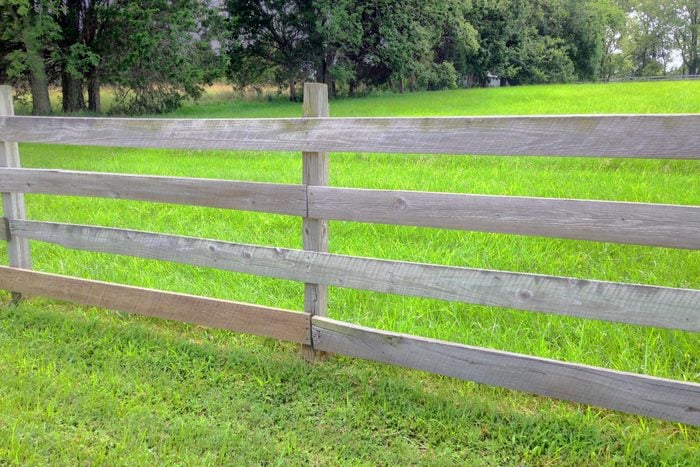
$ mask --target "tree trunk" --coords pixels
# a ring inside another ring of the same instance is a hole
[[[46,72],[45,64],[38,38],[34,32],[33,28],[28,28],[24,31],[23,40],[27,56],[26,58],[30,76],[30,85],[32,97],[32,114],[36,115],[49,114],[51,110],[48,87],[48,78]]]
[[[32,115],[43,115],[50,114],[51,110],[48,88],[48,81],[45,70],[40,70],[32,69],[30,72],[30,83],[32,99]]]
[[[350,96],[354,96],[356,92],[356,85],[357,85],[355,80],[351,80],[349,83],[349,94]]]
[[[405,82],[403,77],[401,77],[400,80],[400,85],[399,92],[403,94],[405,91]]]
[[[328,52],[322,61],[322,71],[321,82],[326,84],[329,94],[332,98],[335,94],[335,88],[334,81],[330,73],[329,68],[329,64],[334,63],[334,54]]]
[[[63,112],[79,112],[84,110],[83,84],[84,76],[74,70],[74,74],[70,72],[71,65],[75,66],[77,64],[71,62],[71,48],[80,43],[81,32],[82,28],[81,21],[84,11],[83,1],[79,0],[64,0],[62,3],[65,7],[57,17],[57,21],[61,29],[61,38],[58,44],[62,52],[61,69],[62,107]]]
[[[91,70],[89,75],[88,92],[88,111],[93,112],[98,114],[101,113],[100,85],[98,73],[96,68]]]
[[[689,51],[688,72],[689,75],[694,75],[698,74],[698,68],[700,67],[699,46],[698,32],[700,28],[700,24],[698,20],[699,13],[697,8],[691,11],[691,37]]]
[[[62,106],[63,112],[78,112],[84,110],[83,82],[81,78],[76,78],[69,73],[64,71],[61,78],[62,90]]]
[[[296,89],[295,82],[293,78],[289,78],[289,90],[290,98],[289,96],[290,101],[295,102],[296,100]]]

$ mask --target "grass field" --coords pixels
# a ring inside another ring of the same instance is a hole
[[[440,465],[565,464],[700,465],[700,429],[572,404],[342,357],[311,367],[302,362],[295,346],[259,338],[36,299],[0,311],[0,463],[208,464],[351,463],[377,465],[423,463]],[[695,334],[331,288],[330,317],[380,328],[511,351],[696,382],[700,381],[700,336]],[[696,161],[652,161],[397,155],[343,153],[331,155],[331,184],[337,186],[632,201],[700,205],[700,163]],[[330,226],[330,251],[345,254],[700,289],[700,252],[566,240],[334,222]],[[700,81],[484,89],[379,96],[331,101],[331,115],[340,116],[700,112]],[[291,217],[127,201],[27,195],[27,206],[30,219],[103,225],[294,248],[301,247],[300,220]],[[72,251],[32,242],[33,260],[38,270],[295,309],[302,308],[302,284],[126,257]],[[21,145],[23,166],[299,183],[302,158],[294,153],[149,150]],[[226,102],[214,92],[197,104],[189,104],[171,117],[264,117],[300,115],[300,105],[281,100]]]

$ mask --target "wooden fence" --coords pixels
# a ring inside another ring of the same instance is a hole
[[[618,202],[336,188],[328,186],[328,151],[403,153],[568,156],[626,158],[700,159],[700,115],[633,115],[422,118],[329,118],[325,85],[306,84],[304,96],[304,118],[195,120],[37,117],[13,117],[10,87],[0,87],[0,188],[5,216],[0,235],[8,241],[10,267],[0,266],[0,287],[18,294],[44,296],[67,301],[234,330],[302,343],[308,356],[320,351],[344,354],[557,398],[700,426],[700,385],[434,340],[357,326],[326,318],[327,285],[698,332],[700,328],[700,290],[682,289],[327,254],[327,219],[590,240],[700,250],[700,207]],[[26,220],[23,193],[43,193],[152,201],[283,214],[303,217],[303,251],[101,227]],[[67,248],[136,256],[305,282],[303,313],[32,271],[28,240],[56,243]],[[288,150],[303,151],[303,184],[297,185],[20,168],[17,142],[158,148]]]

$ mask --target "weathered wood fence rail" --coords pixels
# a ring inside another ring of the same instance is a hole
[[[303,344],[307,352],[321,351],[339,353],[573,401],[700,426],[700,385],[463,345],[361,327],[326,318],[326,286],[337,286],[696,332],[700,331],[700,290],[683,289],[375,259],[327,253],[327,220],[339,220],[506,233],[700,250],[700,207],[657,204],[334,188],[328,186],[328,151],[694,159],[700,159],[700,115],[647,115],[421,118],[329,118],[325,85],[305,85],[304,118],[198,120],[13,117],[10,88],[0,86],[0,190],[3,194],[4,222],[0,226],[0,235],[8,241],[10,267],[0,267],[0,287],[18,294],[35,295],[273,337]],[[284,214],[303,217],[304,251],[101,227],[26,220],[22,193],[41,193],[152,201]],[[62,276],[30,270],[29,240],[54,243],[69,248],[149,258],[306,282],[304,313]],[[17,142],[162,148],[303,150],[304,184],[297,185],[20,168]]]

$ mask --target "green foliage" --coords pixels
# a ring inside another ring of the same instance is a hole
[[[34,114],[45,114],[51,111],[48,92],[49,78],[48,62],[57,54],[56,42],[60,36],[60,29],[55,20],[55,13],[61,11],[62,3],[56,0],[0,0],[0,50],[4,51],[5,73],[0,72],[0,78],[6,79],[22,90],[30,90],[32,98]]]
[[[673,44],[679,52],[683,62],[682,71],[692,75],[700,73],[700,2],[697,0],[670,0],[666,6],[665,15],[669,23],[670,33],[672,37]]]
[[[295,81],[303,77],[303,70],[315,52],[314,26],[316,19],[311,2],[306,0],[226,0],[226,8],[229,16],[228,23],[230,34],[230,43],[228,47],[230,59],[230,68],[229,75],[239,86],[248,84],[267,75],[266,70],[270,70],[278,84],[287,83],[290,87],[290,99],[295,101]],[[249,71],[243,72],[239,69],[257,61],[265,66],[255,66]]]
[[[84,88],[88,88],[88,111],[100,113],[100,84],[111,84],[118,87],[116,113],[165,113],[200,95],[203,85],[225,76],[238,89],[271,85],[288,88],[290,99],[295,101],[301,81],[325,81],[333,95],[382,90],[418,90],[450,88],[460,82],[486,84],[488,74],[495,74],[511,84],[546,83],[604,79],[633,75],[697,73],[700,66],[700,8],[696,0],[228,0],[220,3],[212,0],[0,0],[0,79],[31,92],[36,113],[49,113],[48,85],[61,84],[64,112],[84,111]]]
[[[75,43],[68,47],[65,57],[65,71],[75,77],[82,77],[87,75],[90,69],[99,65],[102,58],[84,43]]]
[[[638,76],[649,76],[676,73],[697,74],[700,64],[700,46],[698,40],[700,36],[700,3],[696,0],[665,0],[660,2],[649,0],[630,0],[619,3],[627,14],[625,25],[621,28],[620,53],[631,66],[631,74]],[[682,61],[679,67],[675,59],[676,54]]]
[[[331,91],[334,87],[333,84],[344,85],[357,80],[356,67],[352,57],[356,57],[360,52],[363,41],[364,29],[362,23],[362,8],[353,0],[341,0],[337,1],[317,1],[314,5],[316,20],[315,28],[319,48],[317,70],[317,79],[322,82],[331,83]]]
[[[428,88],[432,90],[455,89],[457,88],[457,73],[454,66],[451,62],[443,62],[438,64],[436,63],[432,64],[431,75],[428,84]]]
[[[382,2],[364,1],[279,1],[254,2],[239,0],[231,0],[226,4],[230,15],[231,43],[228,48],[231,59],[231,80],[240,85],[266,79],[264,71],[272,66],[279,78],[278,83],[312,77],[336,86],[349,87],[351,92],[358,86],[392,86],[403,89],[406,84],[413,89],[425,89],[431,86],[443,87],[452,85],[448,76],[447,82],[434,83],[436,70],[443,82],[450,66],[435,66],[456,59],[464,60],[464,54],[476,46],[476,33],[463,16],[469,3],[457,1],[412,1],[408,3],[394,0]],[[241,71],[248,63],[267,63],[267,67],[253,66],[250,73]]]
[[[597,4],[600,12],[604,19],[605,29],[603,39],[601,58],[598,74],[599,78],[605,81],[609,80],[615,76],[626,76],[632,73],[633,63],[625,54],[621,53],[622,47],[622,43],[625,38],[624,31],[627,19],[624,10],[618,5],[612,2],[602,1]]]
[[[116,86],[116,102],[111,111],[115,113],[141,114],[146,113],[159,113],[171,111],[178,107],[186,97],[196,98],[201,95],[203,85],[217,73],[211,73],[211,64],[217,62],[211,57],[214,53],[208,43],[208,36],[200,31],[200,19],[208,13],[206,7],[194,0],[183,0],[176,2],[161,0],[117,3],[104,10],[104,24],[103,41],[111,46],[104,51],[102,69],[106,81]]]
[[[602,14],[597,14],[592,1],[580,2],[561,0],[533,2],[522,0],[504,0],[500,1],[476,0],[469,18],[479,32],[479,48],[470,62],[466,64],[464,72],[475,76],[483,81],[488,73],[494,73],[516,84],[565,82],[577,79],[596,79],[603,45],[602,40],[605,30]]]
[[[577,75],[575,70],[575,66],[567,52],[563,39],[541,36],[529,42],[523,52],[525,56],[515,80],[524,84],[563,83],[575,80]]]

